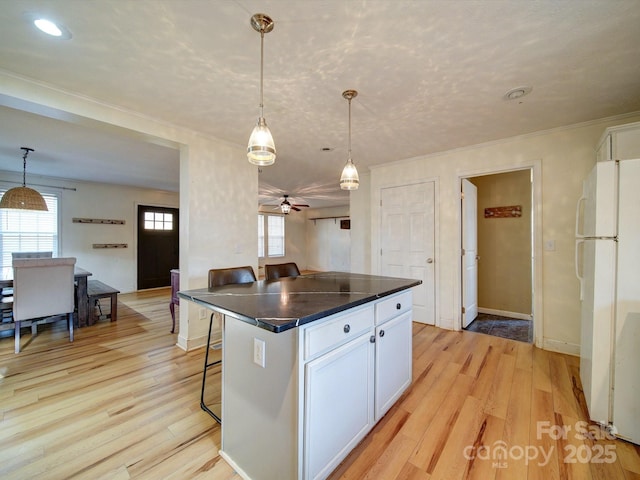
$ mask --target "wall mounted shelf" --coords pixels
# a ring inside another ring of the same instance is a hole
[[[93,248],[96,249],[111,249],[128,248],[128,244],[124,243],[108,243],[104,244],[93,244]]]
[[[101,224],[120,225],[125,225],[125,220],[112,219],[103,219],[81,218],[73,218],[73,223],[92,224]]]
[[[314,221],[314,225],[316,221],[317,220],[330,219],[334,219],[334,223],[337,223],[337,219],[347,219],[351,218],[347,215],[344,215],[340,216],[335,216],[317,217],[313,217],[308,219]]]

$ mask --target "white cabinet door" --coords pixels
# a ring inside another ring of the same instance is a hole
[[[412,313],[409,311],[394,318],[376,328],[375,388],[375,398],[376,422],[384,415],[411,383],[412,375],[412,325],[411,321]]]
[[[350,342],[308,363],[305,367],[304,444],[304,478],[309,479],[326,478],[345,456],[349,453],[374,425],[374,345],[371,341],[372,330]]]

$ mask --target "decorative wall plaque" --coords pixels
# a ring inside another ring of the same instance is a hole
[[[484,213],[484,218],[505,218],[522,217],[522,209],[521,205],[514,205],[516,206],[493,207],[489,208],[485,208]]]

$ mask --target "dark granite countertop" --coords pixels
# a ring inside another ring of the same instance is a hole
[[[423,283],[419,280],[339,272],[325,272],[267,281],[262,280],[246,284],[235,284],[210,289],[205,288],[177,292],[180,298],[192,301],[211,309],[276,333],[284,331],[412,287]]]

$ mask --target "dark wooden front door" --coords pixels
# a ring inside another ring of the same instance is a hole
[[[179,267],[179,210],[173,208],[138,205],[138,281],[137,289],[143,289],[170,286],[170,270]]]

